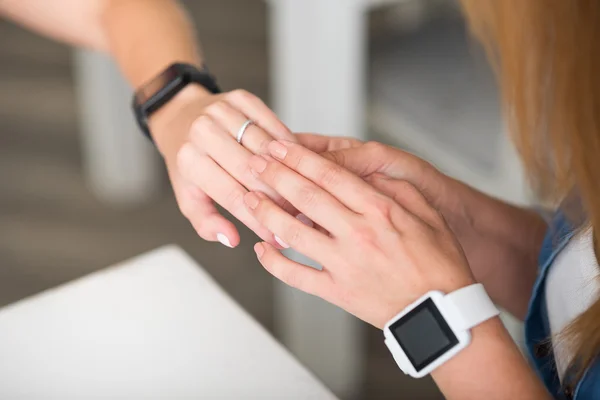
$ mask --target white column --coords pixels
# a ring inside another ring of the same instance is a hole
[[[270,28],[272,71],[272,90],[275,112],[295,132],[312,132],[364,138],[365,133],[366,40],[367,36],[364,1],[352,0],[270,0]],[[283,341],[299,359],[310,368],[341,398],[353,398],[358,396],[362,383],[366,352],[361,323],[354,317],[319,299],[278,284],[275,291],[276,327]],[[301,254],[293,253],[289,257],[305,264],[317,266]]]
[[[111,59],[105,55],[85,50],[76,50],[74,56],[74,74],[79,107],[83,168],[88,185],[95,195],[102,200],[115,204],[133,204],[147,200],[160,186],[160,173],[157,153],[148,140],[144,138],[137,128],[131,109],[132,90],[128,85]]]

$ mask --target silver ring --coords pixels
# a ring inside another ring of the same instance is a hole
[[[240,143],[241,143],[243,137],[247,129],[250,125],[254,123],[252,120],[249,119],[244,122],[244,123],[238,131],[236,138],[237,142]]]

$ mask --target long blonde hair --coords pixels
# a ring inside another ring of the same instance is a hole
[[[565,213],[578,223],[591,226],[595,235],[600,234],[600,0],[461,0],[463,7],[473,32],[484,44],[496,69],[501,89],[505,116],[514,142],[520,154],[529,179],[541,199],[558,205],[575,192],[584,210],[567,209]],[[570,362],[579,379],[600,353],[600,298],[594,304],[566,328],[561,337],[566,338],[574,356]],[[594,240],[595,255],[600,256],[598,241]]]

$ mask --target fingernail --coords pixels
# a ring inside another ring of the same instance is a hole
[[[217,236],[218,241],[225,246],[231,248],[233,247],[230,242],[228,238],[224,234],[218,233]]]
[[[314,226],[314,223],[305,215],[301,213],[297,215],[296,218],[305,225],[311,228]]]
[[[254,250],[256,254],[259,259],[261,258],[265,251],[264,246],[263,247],[262,243],[258,243],[254,246]]]
[[[263,158],[258,156],[254,156],[250,159],[249,163],[251,170],[254,175],[257,175],[261,173],[265,170],[267,165],[267,161]]]
[[[282,247],[285,249],[289,248],[290,246],[281,239],[276,235],[274,235],[274,238],[277,243]]]
[[[268,146],[268,148],[271,154],[276,158],[282,160],[286,157],[287,153],[287,149],[284,145],[277,141],[272,141]]]
[[[259,203],[259,198],[256,194],[252,192],[248,192],[244,197],[244,202],[250,209],[255,210]]]

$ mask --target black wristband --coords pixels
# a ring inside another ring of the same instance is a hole
[[[189,84],[194,83],[202,86],[213,94],[222,93],[215,80],[206,67],[199,69],[193,65],[182,63],[174,63],[167,68],[150,81],[142,86],[135,92],[133,100],[133,110],[138,124],[143,133],[152,141],[152,137],[148,125],[148,120],[151,115],[167,103]]]

